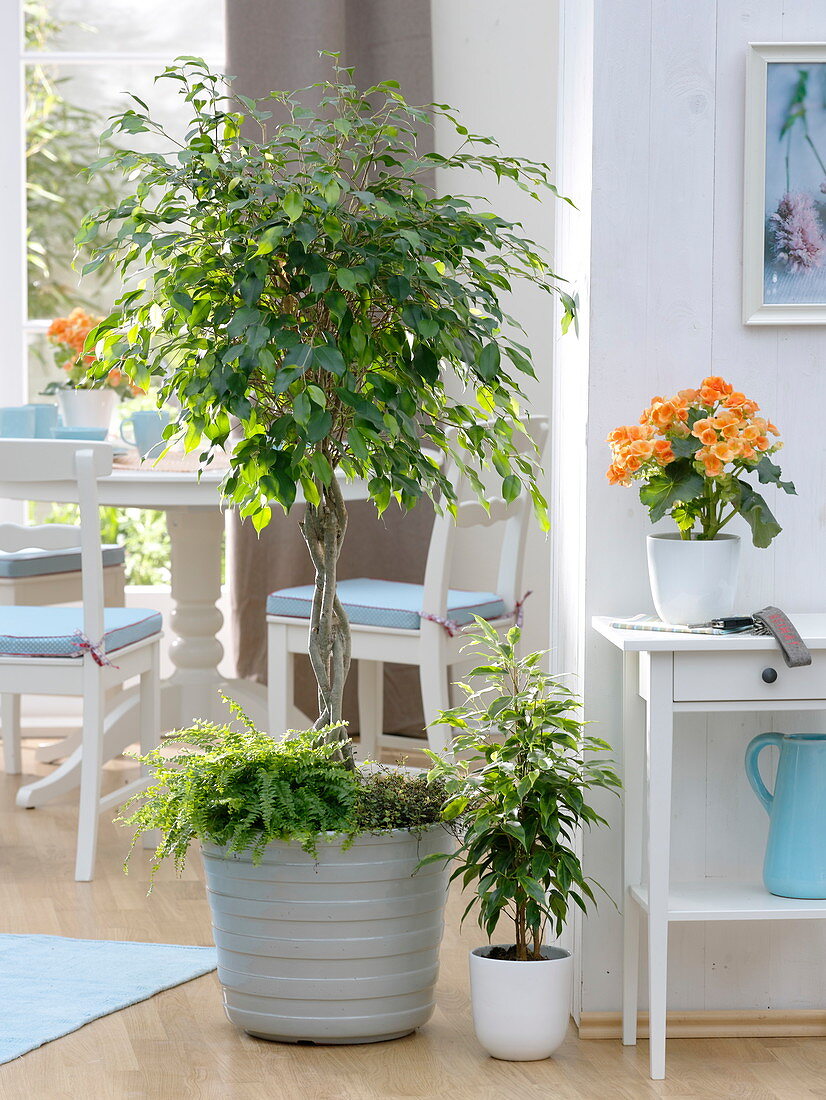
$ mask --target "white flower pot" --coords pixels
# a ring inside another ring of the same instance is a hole
[[[545,1059],[555,1052],[565,1039],[570,1019],[572,982],[572,958],[570,952],[549,945],[542,948],[543,961],[520,962],[488,958],[494,944],[470,951],[470,981],[473,1018],[477,1039],[487,1052],[497,1059],[523,1061]]]
[[[108,387],[104,389],[62,389],[57,394],[64,425],[68,427],[86,427],[105,428],[108,432],[117,397],[115,391]]]
[[[732,615],[735,611],[740,551],[740,537],[735,535],[719,535],[711,540],[683,540],[678,533],[650,535],[646,538],[649,576],[654,605],[661,621],[672,624],[689,625],[707,621],[712,618]]]

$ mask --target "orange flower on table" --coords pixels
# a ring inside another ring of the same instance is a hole
[[[723,463],[721,459],[710,450],[703,448],[696,455],[697,459],[702,462],[707,476],[711,477],[715,477],[723,473]]]
[[[710,446],[717,442],[717,432],[712,420],[707,418],[696,421],[690,432],[705,446]]]
[[[631,485],[631,479],[629,475],[623,467],[614,462],[609,468],[607,475],[610,484]]]
[[[638,425],[618,427],[608,435],[613,457],[606,476],[611,484],[629,485],[638,481],[650,491],[640,493],[655,522],[663,517],[662,501],[665,493],[673,503],[666,510],[678,525],[682,538],[714,539],[738,510],[731,493],[732,479],[754,474],[760,465],[760,480],[776,483],[784,491],[794,493],[794,486],[779,480],[779,470],[772,464],[761,464],[764,455],[772,455],[782,447],[775,425],[758,415],[759,405],[719,376],[707,376],[698,389],[683,389],[673,396],[655,396],[643,412]],[[758,546],[766,546],[776,533],[777,523],[769,523],[753,511],[742,513],[752,529],[753,542]]]
[[[711,376],[704,379],[698,391],[700,399],[705,405],[712,405],[722,400],[733,392],[733,387],[720,376]]]
[[[711,454],[720,460],[724,464],[732,461],[737,457],[738,449],[729,442],[724,440],[716,443],[709,449]]]
[[[662,439],[654,442],[653,446],[654,452],[654,456],[661,465],[666,465],[676,459],[670,443],[667,439]]]
[[[642,461],[649,459],[654,453],[654,444],[651,440],[645,439],[631,441],[627,447],[628,454],[637,458]]]
[[[724,406],[728,409],[736,411],[745,416],[753,416],[759,409],[759,405],[755,402],[747,398],[740,392],[735,391],[726,396],[723,402]]]
[[[665,399],[660,397],[653,398],[649,407],[644,414],[644,419],[659,430],[667,430],[681,427],[688,420],[689,403],[687,395],[694,391],[683,391],[674,397]]]

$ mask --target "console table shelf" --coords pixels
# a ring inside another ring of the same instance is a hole
[[[782,898],[768,893],[763,885],[750,882],[734,882],[718,879],[708,879],[703,881],[671,884],[668,895],[667,912],[669,921],[781,920],[826,919],[826,901]],[[632,886],[629,891],[632,899],[647,913],[648,909],[648,889],[644,886]]]
[[[826,919],[826,900],[811,901],[773,897],[760,884],[713,879],[670,885],[670,845],[674,716],[685,712],[754,711],[774,712],[826,709],[826,614],[803,614],[790,617],[812,653],[812,665],[789,670],[773,638],[744,635],[710,635],[632,630],[612,627],[610,617],[594,617],[593,628],[623,653],[623,822],[624,826],[623,895],[623,1044],[636,1044],[641,918],[646,918],[649,995],[650,1071],[652,1079],[664,1079],[668,924],[677,921],[732,921]]]

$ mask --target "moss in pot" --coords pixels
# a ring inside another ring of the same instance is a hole
[[[503,919],[512,921],[513,941],[474,949],[470,955],[471,997],[478,1041],[496,1058],[527,1061],[550,1056],[564,1039],[570,1015],[572,963],[570,952],[544,943],[548,925],[560,936],[572,902],[584,911],[595,895],[575,849],[577,834],[582,826],[603,825],[607,822],[587,800],[591,789],[619,790],[620,782],[605,754],[611,748],[605,741],[585,734],[577,696],[541,670],[542,652],[518,658],[519,628],[512,628],[504,640],[484,621],[477,618],[477,632],[467,646],[482,658],[468,677],[482,686],[458,685],[466,694],[465,704],[441,714],[439,719],[459,731],[453,743],[457,759],[433,757],[430,781],[445,788],[444,819],[460,825],[459,849],[425,857],[422,864],[453,863],[452,876],[473,892],[462,919],[476,907],[479,924],[490,940]]]

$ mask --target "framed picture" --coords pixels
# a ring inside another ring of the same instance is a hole
[[[746,102],[743,287],[744,324],[826,324],[826,44],[752,43],[749,47]]]

